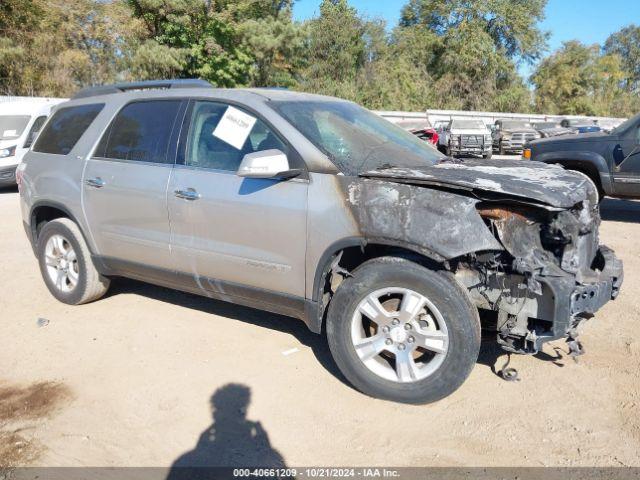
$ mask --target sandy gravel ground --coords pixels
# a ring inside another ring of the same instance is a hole
[[[619,299],[607,305],[587,327],[582,339],[588,353],[576,362],[567,356],[566,344],[557,341],[536,357],[516,357],[512,363],[520,372],[521,382],[507,383],[491,372],[493,364],[501,365],[504,357],[487,342],[475,370],[459,391],[434,405],[406,406],[367,398],[346,385],[331,361],[323,341],[295,320],[130,281],[116,282],[105,300],[75,308],[58,303],[47,292],[22,228],[16,190],[0,191],[0,337],[0,463],[7,465],[72,466],[166,466],[196,458],[215,463],[310,465],[473,466],[640,466],[640,241],[640,202],[606,200],[603,205],[602,241],[614,248],[625,262],[626,280]]]

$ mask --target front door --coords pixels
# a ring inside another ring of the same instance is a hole
[[[268,301],[280,294],[299,299],[304,298],[307,202],[308,179],[304,178],[281,180],[240,178],[236,173],[244,154],[277,148],[287,154],[290,162],[294,161],[295,153],[275,131],[254,114],[221,102],[194,101],[187,115],[190,125],[181,142],[185,145],[170,179],[168,199],[172,252],[178,270],[196,283],[196,287],[205,294],[213,292],[232,301],[249,297]]]
[[[99,255],[117,263],[118,267],[127,269],[127,264],[166,269],[171,269],[170,254],[170,233],[166,198],[167,186],[175,158],[177,138],[180,123],[177,119],[185,103],[180,100],[156,100],[128,103],[117,115],[105,133],[93,157],[88,160],[83,177],[83,202],[87,221]]]
[[[625,196],[636,196],[640,195],[640,126],[636,126],[629,130],[619,139],[619,143],[615,145],[613,152],[614,164],[614,190],[616,195]]]

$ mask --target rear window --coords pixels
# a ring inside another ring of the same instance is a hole
[[[17,138],[22,134],[30,119],[30,116],[16,115],[17,116],[10,115],[8,116],[0,116],[0,140],[9,140]]]
[[[34,147],[34,151],[43,153],[65,155],[70,152],[104,106],[104,104],[90,104],[63,108],[56,111],[53,116],[39,136]]]
[[[176,117],[181,104],[181,100],[164,100],[162,101],[145,101],[128,104],[117,115],[105,133],[96,151],[95,156],[104,158],[157,163],[173,163],[167,159],[168,146]]]

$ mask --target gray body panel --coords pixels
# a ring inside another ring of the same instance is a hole
[[[102,256],[140,263],[160,268],[173,268],[170,252],[170,233],[166,202],[167,185],[172,167],[171,165],[108,160],[92,158],[86,161],[82,185],[84,214],[97,253]],[[105,185],[99,188],[89,185],[88,180],[101,179]]]
[[[284,181],[242,178],[231,172],[175,167],[169,183],[168,207],[171,230],[171,257],[177,271],[195,276],[217,279],[302,297],[305,295],[305,254],[307,219],[307,201],[308,181],[303,179]],[[173,192],[189,188],[195,190],[201,197],[197,200],[186,200],[175,196]]]

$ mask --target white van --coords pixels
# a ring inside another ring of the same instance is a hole
[[[46,120],[54,106],[66,100],[64,99],[54,99],[34,98],[0,103],[0,187],[16,184],[15,171],[23,156],[29,149]]]

